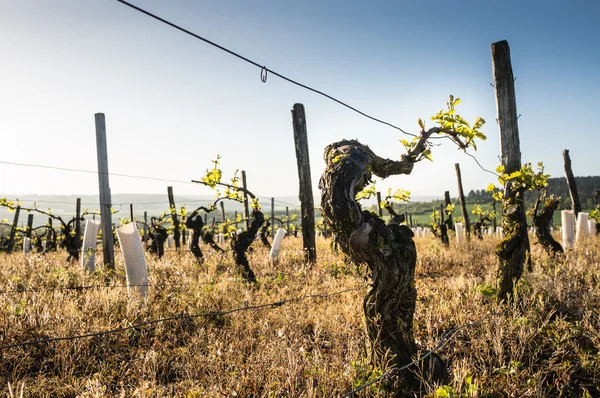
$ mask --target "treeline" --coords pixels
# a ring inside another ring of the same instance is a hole
[[[590,176],[586,177],[575,177],[578,191],[581,203],[584,210],[590,210],[594,208],[594,192],[600,190],[600,176]],[[399,213],[406,213],[414,215],[425,214],[429,215],[433,208],[439,209],[440,205],[444,203],[443,199],[426,202],[394,203],[394,209]],[[548,193],[560,197],[560,204],[559,209],[571,209],[571,201],[566,178],[548,178]],[[480,190],[472,190],[466,195],[465,200],[466,204],[475,205],[484,205],[493,203],[492,193],[482,189]],[[526,207],[532,207],[538,196],[537,191],[527,191],[525,194]],[[366,208],[377,213],[377,208],[374,204]],[[458,204],[458,198],[451,198],[452,203]]]
[[[594,199],[593,201],[594,192],[600,190],[600,176],[588,176],[586,177],[575,177],[578,192],[582,207],[589,210],[594,208]],[[548,193],[560,198],[560,209],[567,209],[571,207],[571,200],[568,185],[565,177],[559,178],[548,178]],[[492,197],[492,193],[483,189],[481,190],[471,190],[465,198],[466,203],[475,204],[491,203],[493,201]],[[534,203],[538,195],[536,191],[527,191],[525,194],[525,200],[528,206]]]

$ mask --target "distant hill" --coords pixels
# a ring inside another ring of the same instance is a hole
[[[77,197],[81,198],[81,208],[90,211],[99,208],[99,200],[97,195],[40,195],[28,194],[24,195],[14,194],[1,195],[10,200],[18,200],[25,207],[33,207],[35,203],[39,209],[44,210],[51,209],[52,214],[62,217],[66,221],[75,215]],[[166,194],[116,194],[112,195],[113,208],[117,213],[113,215],[113,220],[117,221],[121,218],[129,218],[130,210],[130,204],[133,204],[134,216],[139,219],[143,219],[143,213],[147,212],[148,216],[159,215],[169,208],[168,198]],[[205,195],[185,195],[179,196],[175,195],[175,203],[178,208],[184,205],[189,212],[200,206],[206,206],[214,202],[214,197]],[[283,196],[275,198],[275,211],[285,211],[286,206],[291,210],[299,207],[299,199],[292,197]],[[241,212],[242,204],[232,201],[225,201],[225,207],[226,213]],[[14,215],[5,208],[0,206],[0,221],[7,220],[12,222]],[[265,213],[270,213],[271,203],[270,198],[260,197],[260,203]],[[47,218],[39,214],[34,214],[34,226],[46,224]],[[21,225],[27,222],[27,213],[21,214],[19,224]]]

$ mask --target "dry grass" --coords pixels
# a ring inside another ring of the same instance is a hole
[[[149,259],[150,284],[184,285],[151,287],[147,306],[127,294],[126,288],[46,291],[59,286],[126,284],[121,258],[117,258],[117,273],[97,272],[92,275],[64,262],[65,253],[26,257],[20,254],[0,255],[0,284],[3,290],[39,288],[38,292],[0,293],[0,345],[50,337],[67,336],[122,327],[157,318],[229,309],[318,293],[328,293],[353,288],[357,290],[326,298],[310,298],[280,306],[239,312],[228,315],[174,321],[103,336],[1,350],[0,385],[10,395],[25,382],[24,397],[178,396],[187,397],[271,396],[324,397],[340,395],[382,372],[368,365],[361,303],[368,285],[354,266],[349,266],[320,239],[317,264],[311,268],[303,265],[300,239],[285,239],[278,267],[268,264],[267,251],[257,242],[249,260],[260,280],[256,286],[239,281],[231,258],[205,249],[206,262],[198,267],[190,254],[169,253],[162,260]],[[597,237],[563,259],[551,259],[534,246],[534,273],[526,273],[518,286],[517,298],[511,307],[498,306],[492,294],[497,262],[493,253],[495,242],[492,238],[446,249],[430,238],[418,238],[417,284],[419,295],[415,320],[415,338],[424,349],[433,347],[449,329],[481,318],[488,312],[505,311],[459,333],[438,352],[449,364],[453,381],[443,389],[454,396],[582,397],[600,396],[600,268],[600,247]],[[360,396],[388,396],[379,385],[367,389]],[[423,394],[433,395],[438,385]]]

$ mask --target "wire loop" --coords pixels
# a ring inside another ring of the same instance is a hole
[[[264,84],[267,80],[268,68],[267,70],[266,66],[263,66],[261,69],[261,80]]]

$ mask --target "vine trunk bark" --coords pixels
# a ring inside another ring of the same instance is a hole
[[[248,249],[256,237],[261,227],[265,221],[265,218],[262,212],[258,210],[253,210],[251,216],[251,220],[249,228],[238,235],[233,236],[231,240],[231,247],[233,251],[234,259],[243,277],[250,282],[256,282],[256,277],[252,269],[250,268],[246,253]]]
[[[550,198],[541,197],[536,200],[533,213],[532,220],[536,235],[539,242],[545,250],[551,253],[563,253],[564,251],[562,246],[552,237],[551,230],[554,211],[558,208],[559,202],[557,199],[551,196]],[[543,203],[541,211],[538,213],[540,203]]]
[[[405,156],[398,162],[376,156],[367,146],[353,140],[345,140],[329,145],[325,150],[326,167],[320,180],[319,186],[322,192],[322,216],[329,223],[341,250],[355,262],[366,264],[370,272],[371,287],[364,300],[364,311],[368,336],[371,342],[372,360],[380,366],[391,361],[398,368],[411,362],[419,350],[413,335],[413,320],[417,295],[414,278],[417,255],[412,232],[407,226],[395,224],[386,225],[383,220],[368,211],[363,211],[354,196],[371,181],[372,174],[384,178],[396,174],[410,174],[414,164],[413,157]],[[436,354],[432,354],[423,364],[422,373],[428,382],[446,382],[448,375],[444,362]],[[395,392],[399,395],[403,389],[419,388],[421,382],[412,369],[401,372]]]

